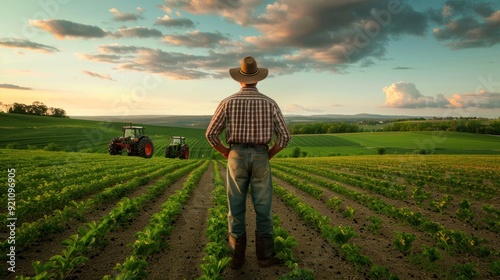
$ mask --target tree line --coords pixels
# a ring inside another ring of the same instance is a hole
[[[64,109],[51,107],[46,106],[45,104],[41,102],[36,101],[29,105],[19,103],[15,103],[8,109],[8,113],[21,114],[29,115],[46,116],[65,118],[68,118]]]
[[[442,121],[429,121],[407,122],[399,122],[393,123],[383,128],[387,131],[450,131],[474,133],[483,134],[487,134],[500,135],[500,121],[496,120],[492,121],[486,120],[481,121],[476,119],[454,119],[456,120]]]
[[[343,133],[360,132],[361,130],[357,125],[344,122],[337,122],[333,123],[316,123],[298,124],[294,124],[290,126],[290,130],[291,134],[316,134],[339,133]]]
[[[454,120],[432,121],[399,121],[389,124],[379,131],[451,131],[484,134],[500,135],[500,120],[476,119],[452,119]],[[292,124],[290,127],[291,134],[320,134],[343,133],[363,132],[364,130],[357,125],[344,122],[323,123],[320,122],[316,123],[310,123]]]

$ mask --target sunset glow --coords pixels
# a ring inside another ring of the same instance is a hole
[[[254,0],[242,1],[214,0],[100,1],[52,0],[32,1],[29,5],[21,1],[2,1],[0,33],[0,109],[5,110],[14,102],[29,104],[37,100],[51,107],[64,108],[69,116],[100,115],[211,115],[221,99],[239,90],[239,84],[230,78],[228,69],[239,66],[241,59],[248,55],[255,56],[259,66],[269,68],[269,77],[258,85],[260,91],[276,100],[285,114],[313,115],[318,114],[353,114],[366,113],[391,115],[427,116],[500,117],[500,1],[435,1],[361,0],[357,1],[329,0],[306,1],[298,0]]]

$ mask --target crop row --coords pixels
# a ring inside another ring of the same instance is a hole
[[[358,186],[371,192],[379,194],[389,198],[403,200],[407,198],[407,191],[406,193],[407,186],[393,183],[383,180],[368,178],[353,174],[349,174],[332,171],[329,171],[328,176],[330,179],[347,184],[351,185]],[[286,173],[293,172],[293,169],[290,169],[291,164],[288,165],[284,164],[274,166],[278,169]]]
[[[48,152],[36,150],[36,151],[15,150],[7,149],[0,149],[0,154],[3,160],[0,162],[0,166],[3,170],[14,166],[20,169],[24,169],[27,171],[31,170],[36,173],[36,170],[48,168],[57,168],[63,165],[77,166],[81,164],[85,164],[92,163],[96,164],[103,163],[110,163],[110,161],[123,164],[124,163],[117,158],[112,158],[102,157],[102,154],[71,153],[65,152]]]
[[[150,182],[155,178],[169,174],[181,167],[177,164],[172,164],[148,174],[144,174],[128,181],[109,186],[101,192],[86,200],[87,201],[76,202],[74,200],[63,208],[54,210],[51,215],[45,215],[39,219],[30,223],[28,222],[23,223],[21,227],[17,229],[16,239],[20,249],[29,247],[33,241],[50,233],[58,232],[63,229],[66,224],[72,219],[85,219],[85,214],[108,202],[122,197],[131,191]],[[5,240],[0,246],[2,248],[7,248],[8,244]]]
[[[44,178],[44,174],[49,178],[52,173],[50,169],[46,169],[40,170],[32,176],[23,176],[23,172],[16,172],[21,175],[17,179],[19,183],[16,186],[16,200],[15,211],[17,218],[25,221],[38,218],[44,214],[67,205],[73,200],[77,200],[115,184],[138,177],[142,177],[157,169],[155,166],[139,166],[133,170],[130,170],[133,165],[126,164],[115,168],[111,167],[108,172],[97,173],[93,172],[93,164],[90,163],[85,165],[80,165],[78,169],[87,171],[79,177],[73,176],[67,176],[67,178],[49,180]],[[6,218],[6,214],[2,213],[0,216],[3,222]],[[23,187],[27,189],[19,191],[17,187]],[[105,174],[101,176],[98,174]]]
[[[448,194],[440,195],[438,190],[428,191],[424,188],[419,186],[415,186],[409,187],[380,179],[375,179],[355,174],[340,172],[333,170],[328,167],[320,167],[310,164],[301,165],[301,170],[308,170],[317,174],[322,177],[367,190],[372,193],[381,195],[391,199],[407,201],[408,196],[415,200],[415,205],[420,205],[425,200],[429,200],[429,206],[430,210],[443,214],[446,209],[451,207],[453,197]],[[472,211],[472,202],[465,198],[463,198],[456,207],[455,217],[470,224],[471,226],[484,228],[493,232],[499,232],[500,214],[499,210],[491,205],[483,205],[484,212],[481,220],[475,220]],[[275,165],[278,170],[284,170],[292,174],[294,165],[290,161],[285,161]],[[481,221],[484,225],[480,225]]]
[[[51,190],[53,188],[61,188],[65,186],[74,184],[83,181],[89,181],[95,178],[97,174],[105,172],[110,173],[121,173],[134,165],[140,168],[148,167],[145,165],[138,165],[137,163],[129,162],[118,165],[110,165],[109,163],[97,162],[89,162],[87,163],[82,163],[77,166],[68,163],[59,165],[55,165],[38,168],[34,166],[20,167],[16,163],[12,164],[16,167],[17,178],[20,183],[16,188],[16,195],[24,197],[33,197],[42,194],[47,190]],[[3,201],[7,196],[5,192],[0,199]]]
[[[407,224],[429,236],[435,240],[435,244],[451,254],[472,254],[478,257],[485,257],[498,255],[499,252],[493,247],[486,246],[486,241],[475,236],[467,233],[460,230],[448,229],[438,223],[431,221],[420,212],[415,212],[406,207],[398,208],[376,197],[351,190],[336,183],[317,177],[318,175],[328,179],[333,172],[320,168],[314,168],[310,166],[301,165],[287,170],[289,175],[279,171],[273,174],[318,199],[322,197],[317,194],[322,192],[317,186],[321,186],[344,196],[365,206],[376,213],[385,215],[388,217]],[[275,166],[279,170],[284,168],[281,166]],[[491,264],[497,263],[493,260]],[[316,184],[316,187],[310,183]]]
[[[34,155],[21,151],[13,151],[12,155],[8,154],[7,158],[1,162],[6,168],[16,170],[16,176],[19,182],[16,186],[16,194],[25,197],[32,197],[43,193],[53,188],[59,188],[79,182],[83,179],[87,181],[93,178],[88,176],[98,177],[102,173],[121,173],[125,170],[130,170],[134,165],[138,170],[149,166],[147,162],[132,159],[125,161],[112,157],[103,157],[102,155],[74,153],[52,152],[38,152]],[[0,199],[4,199],[7,193],[2,193]]]
[[[298,170],[294,170],[295,175],[305,179],[309,182],[313,182],[345,196],[361,204],[366,206],[377,213],[381,213],[404,222],[431,235],[438,241],[443,240],[443,235],[451,239],[445,246],[447,250],[453,250],[464,253],[477,251],[490,250],[486,248],[480,248],[479,246],[482,242],[479,238],[461,231],[448,229],[437,223],[431,221],[420,212],[415,212],[406,207],[398,208],[378,198],[365,194],[360,193],[337,184],[333,182],[329,182],[314,176],[309,175],[312,173],[328,177],[330,171],[315,169],[305,169],[302,165],[301,170],[306,170],[311,173],[307,173]],[[484,252],[476,252],[479,254],[484,254]]]
[[[196,186],[202,174],[206,171],[210,161],[178,161],[179,163],[166,166],[153,171],[143,176],[109,186],[99,193],[86,200],[79,203],[73,200],[63,208],[54,210],[52,214],[31,223],[25,223],[18,231],[16,237],[22,248],[28,248],[33,241],[47,234],[61,229],[70,220],[74,218],[84,219],[84,213],[90,211],[99,205],[120,197],[138,187],[149,183],[154,179],[169,174],[156,182],[153,186],[149,186],[146,193],[134,198],[122,198],[108,214],[98,220],[86,223],[79,227],[77,232],[62,242],[63,249],[46,261],[34,261],[32,265],[34,270],[34,276],[22,275],[16,278],[21,279],[65,279],[71,276],[76,269],[82,269],[89,260],[89,256],[94,248],[106,246],[109,232],[127,224],[139,211],[143,211],[143,205],[161,192],[173,182],[198,166],[190,175],[184,184],[183,189],[170,196],[167,201],[163,204],[160,212],[153,214],[149,223],[143,230],[135,233],[136,241],[128,245],[133,248],[133,253],[115,268],[119,274],[105,276],[104,279],[127,279],[131,277],[146,277],[147,261],[148,256],[156,253],[166,245],[164,237],[170,234],[173,229],[173,221],[182,211],[182,205],[187,199],[190,193]],[[218,167],[214,164],[214,207],[209,210],[210,214],[206,235],[210,238],[204,250],[206,254],[200,267],[204,273],[200,279],[215,279],[220,277],[230,259],[227,255],[227,205],[225,189]],[[291,247],[296,245],[294,238],[289,235],[287,231],[279,226],[279,220],[276,216],[274,223],[276,236],[277,251],[280,257],[287,261],[287,266],[291,269],[288,277],[300,275],[312,275],[312,273],[299,268],[298,259],[293,257]]]
[[[373,264],[373,261],[367,256],[360,254],[360,247],[348,242],[352,237],[359,236],[353,229],[352,227],[339,225],[340,226],[330,226],[330,218],[323,216],[311,206],[302,202],[300,198],[284,188],[275,183],[273,188],[275,193],[289,206],[293,208],[302,219],[311,225],[317,230],[321,232],[322,236],[330,243],[335,246],[340,246],[340,250],[345,254],[345,258],[353,264],[357,269],[364,270],[371,277],[375,277],[378,275],[382,275],[387,278],[376,278],[379,279],[397,279],[397,276],[391,274],[386,267],[379,265]]]
[[[64,248],[61,253],[52,257],[46,262],[42,264],[39,260],[32,263],[35,270],[35,279],[63,279],[69,275],[78,266],[88,261],[87,255],[92,248],[104,245],[108,233],[113,229],[117,228],[131,220],[144,206],[147,202],[161,193],[174,182],[195,168],[200,166],[202,162],[198,162],[195,164],[189,165],[172,172],[164,178],[158,181],[143,194],[132,199],[124,198],[117,203],[114,209],[97,221],[89,222],[80,227],[77,234],[73,234],[63,242]],[[30,279],[30,277],[19,277],[22,279]]]
[[[214,162],[212,170],[213,174],[213,186],[214,188],[212,192],[213,196],[214,207],[209,209],[209,216],[207,222],[207,228],[205,233],[208,239],[208,241],[203,250],[204,252],[203,261],[200,266],[204,274],[198,279],[209,280],[222,279],[222,273],[226,268],[231,259],[228,255],[227,237],[228,235],[227,212],[228,213],[226,190],[220,170],[218,162]]]
[[[192,190],[196,187],[199,180],[208,167],[209,163],[207,160],[205,163],[191,173],[181,189],[168,198],[166,202],[162,204],[162,211],[153,214],[147,226],[141,231],[135,233],[136,241],[131,245],[133,249],[133,253],[122,263],[117,265],[115,269],[120,271],[120,274],[115,277],[111,276],[104,277],[104,279],[128,279],[136,277],[140,279],[147,276],[146,267],[147,269],[147,257],[156,253],[162,248],[166,247],[165,237],[170,235],[173,229],[172,223],[182,211],[182,206],[187,200]]]
[[[25,220],[35,218],[37,218],[42,215],[60,207],[68,204],[73,200],[77,200],[106,188],[108,186],[113,185],[125,180],[131,179],[146,172],[151,172],[155,170],[155,167],[151,167],[146,170],[137,170],[134,172],[128,173],[108,174],[98,178],[94,173],[83,177],[89,179],[80,181],[76,180],[71,184],[61,187],[57,181],[41,186],[45,191],[35,195],[25,195],[21,194],[17,195],[16,206],[16,210],[17,218]]]
[[[478,156],[467,158],[466,162],[455,163],[453,157],[439,156],[441,157],[432,156],[415,158],[393,157],[387,157],[377,158],[376,162],[373,158],[365,160],[360,159],[345,161],[339,161],[324,159],[318,159],[306,161],[301,161],[301,163],[326,168],[333,168],[347,170],[373,178],[388,179],[402,179],[417,186],[427,186],[438,187],[441,191],[453,194],[464,193],[468,196],[483,200],[491,199],[491,196],[495,194],[500,180],[500,171],[493,167],[496,165],[494,157]]]

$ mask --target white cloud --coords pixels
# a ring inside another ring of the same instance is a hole
[[[489,93],[484,90],[479,91],[481,92],[475,93],[454,94],[449,100],[451,107],[462,108],[474,107],[478,108],[493,109],[500,109],[500,93]]]
[[[245,40],[259,48],[270,50],[278,48],[284,48],[294,51],[289,57],[315,68],[323,70],[332,68],[325,65],[336,65],[348,63],[354,63],[369,57],[381,58],[385,55],[387,43],[403,34],[423,35],[427,27],[427,18],[425,14],[416,11],[408,4],[401,4],[397,7],[390,4],[394,1],[373,1],[369,0],[345,1],[317,0],[318,1],[284,0],[267,5],[265,13],[253,19],[252,24],[260,31],[261,35],[249,37]]]
[[[115,8],[113,8],[109,9],[109,13],[110,11],[114,16],[113,15],[113,20],[122,22],[125,21],[136,21],[139,19],[143,18],[141,14],[143,13],[143,9],[141,7],[137,7],[136,9],[137,13],[126,13],[122,12]]]
[[[183,9],[193,14],[217,14],[232,22],[242,25],[248,25],[254,16],[255,7],[260,5],[266,1],[264,0],[248,0],[244,1],[236,0],[213,0],[209,1],[191,0],[165,0],[165,5],[170,12],[172,8],[178,8]]]
[[[86,70],[82,70],[83,73],[89,76],[98,78],[108,80],[114,81],[109,74],[100,74]]]
[[[0,39],[0,47],[17,48],[22,48],[40,52],[48,53],[59,52],[57,48],[50,46],[30,41],[25,39],[5,38],[4,39]]]
[[[131,28],[126,28],[120,29],[113,34],[117,37],[134,37],[143,38],[154,37],[158,37],[158,38],[163,36],[162,32],[158,30],[153,28],[139,27],[133,27]]]
[[[161,25],[168,28],[192,28],[196,25],[195,24],[192,20],[185,18],[172,18],[167,15],[166,15],[161,18],[157,18],[155,22],[155,25]]]
[[[77,23],[71,21],[65,20],[51,19],[49,20],[30,20],[29,23],[32,26],[39,28],[48,32],[60,39],[64,39],[65,37],[82,38],[101,38],[110,34],[99,27]]]
[[[468,48],[474,48],[489,47],[500,44],[500,10],[495,11],[492,3],[477,1],[447,1],[440,15],[434,10],[429,11],[429,19],[440,25],[432,29],[434,37],[441,41],[449,41],[445,44],[451,49],[456,50]]]
[[[27,87],[20,86],[12,84],[0,84],[0,88],[10,89],[21,90],[31,90],[31,88]]]
[[[384,107],[399,108],[413,108],[436,107],[443,107],[449,105],[449,101],[442,95],[438,95],[436,99],[435,98],[422,95],[420,91],[416,88],[415,84],[407,82],[398,82],[383,88],[383,91],[386,95],[386,99]]]
[[[198,30],[189,32],[184,35],[168,35],[163,38],[163,41],[172,45],[181,46],[200,48],[214,48],[222,46],[226,44],[229,40],[229,38],[219,32],[214,33],[210,32],[202,32]]]
[[[405,82],[398,82],[382,89],[386,96],[384,107],[397,108],[467,108],[471,107],[489,109],[495,109],[500,108],[500,93],[490,93],[484,90],[474,93],[457,93],[448,98],[441,94],[437,94],[436,98],[423,95],[416,87],[413,83]]]

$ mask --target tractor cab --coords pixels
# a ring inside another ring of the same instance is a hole
[[[184,137],[177,136],[173,136],[172,138],[171,145],[182,145],[186,143],[186,138]]]
[[[123,128],[122,126],[123,138],[137,139],[144,135],[144,129],[143,127],[133,126],[124,126]]]

